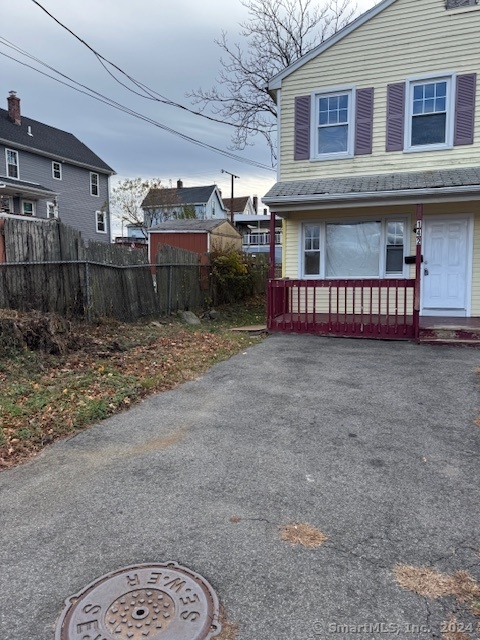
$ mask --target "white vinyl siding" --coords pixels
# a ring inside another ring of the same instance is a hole
[[[477,7],[447,11],[443,0],[398,0],[320,55],[306,63],[282,81],[280,113],[280,180],[304,180],[318,177],[364,175],[378,173],[429,170],[434,160],[435,168],[458,166],[477,166],[480,162],[480,110],[477,106],[475,125],[475,145],[467,145],[451,149],[418,151],[414,153],[399,152],[386,152],[386,122],[387,84],[406,82],[408,78],[442,77],[455,71],[456,75],[479,72],[477,61],[480,57],[480,12]],[[295,161],[293,152],[294,132],[294,98],[337,86],[348,86],[354,84],[357,89],[374,87],[373,154],[338,160],[325,161],[320,164],[306,160]],[[477,82],[477,105],[480,105],[480,82]]]

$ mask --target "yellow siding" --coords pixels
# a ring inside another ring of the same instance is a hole
[[[478,62],[480,58],[480,6],[457,10],[445,11],[445,0],[399,0],[283,80],[281,95],[280,181],[334,176],[355,175],[479,165],[480,159],[480,144],[439,151],[406,153],[400,152],[385,153],[386,115],[386,84],[405,81],[406,77],[431,74],[478,72]],[[333,161],[293,161],[293,109],[295,96],[310,94],[314,90],[353,85],[358,88],[375,87],[373,155]],[[475,139],[480,142],[480,113],[477,109]],[[480,104],[480,81],[477,85],[477,104]]]
[[[415,255],[415,237],[413,230],[416,218],[416,212],[414,204],[405,206],[385,207],[379,207],[374,210],[369,210],[363,208],[355,209],[311,211],[292,214],[284,220],[284,245],[283,249],[284,261],[284,269],[283,276],[292,279],[299,279],[300,245],[300,236],[302,223],[307,221],[338,220],[357,217],[380,216],[392,214],[405,217],[409,216],[412,232],[409,251],[410,255]],[[480,202],[462,202],[460,203],[429,203],[424,206],[424,216],[450,214],[474,214],[473,262],[471,309],[471,316],[480,316]],[[414,267],[412,266],[409,277],[414,277]]]

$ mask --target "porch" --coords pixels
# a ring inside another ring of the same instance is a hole
[[[461,344],[467,346],[480,346],[480,318],[420,316],[415,310],[415,299],[416,281],[412,279],[338,280],[307,280],[271,279],[268,285],[268,304],[267,315],[269,331],[276,332],[310,333],[326,336],[353,337],[400,340],[414,340],[420,343],[439,344]]]

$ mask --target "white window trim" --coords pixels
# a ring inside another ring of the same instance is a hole
[[[354,157],[355,104],[356,98],[356,89],[355,85],[346,85],[339,87],[335,87],[313,91],[311,95],[311,111],[310,134],[310,161],[325,161],[342,159]],[[318,154],[317,148],[318,146],[318,116],[319,98],[323,96],[336,95],[345,94],[349,95],[348,124],[348,136],[347,151],[343,152],[324,154]]]
[[[20,180],[19,156],[19,154],[17,150],[6,148],[5,150],[6,172],[6,177],[16,180]],[[10,176],[8,170],[9,166],[8,159],[8,152],[16,154],[17,165],[16,163],[17,171],[17,177]]]
[[[454,129],[455,102],[456,72],[447,72],[440,74],[428,74],[420,76],[408,77],[406,80],[406,95],[404,143],[404,152],[409,153],[450,149],[453,149]],[[413,85],[420,83],[426,83],[433,80],[437,82],[447,81],[447,103],[446,132],[446,139],[445,143],[417,146],[411,146],[412,123],[413,111]]]
[[[58,208],[54,201],[47,201],[46,205],[47,211],[47,219],[57,219],[58,217]],[[54,210],[54,214],[53,218],[49,217],[49,210],[50,206],[53,206]]]
[[[96,228],[96,232],[102,234],[107,234],[108,232],[108,226],[107,215],[105,211],[97,210],[95,213]],[[105,229],[103,230],[99,230],[99,214],[102,214],[104,217],[104,223]]]
[[[94,172],[90,172],[90,195],[94,197],[100,197],[100,185],[99,174]],[[96,175],[97,177],[97,189],[98,193],[96,194],[93,193],[93,188],[92,190],[93,185],[92,176],[93,176]]]
[[[29,214],[25,214],[24,209],[24,204],[27,203],[31,203],[32,205],[32,217],[36,216],[36,202],[33,200],[25,199],[21,199],[21,214],[24,215],[31,215]]]
[[[62,164],[61,163],[56,161],[52,161],[52,175],[53,179],[58,180],[62,180],[63,174],[62,168]],[[57,178],[55,175],[55,169],[54,165],[58,165],[59,169],[60,177]]]
[[[4,200],[7,200],[8,204],[7,206],[8,206],[9,213],[14,213],[14,209],[13,196],[3,196]]]
[[[404,257],[410,255],[411,221],[410,215],[406,214],[383,214],[383,215],[353,218],[332,218],[317,220],[313,219],[300,221],[299,246],[299,274],[300,279],[316,280],[365,280],[406,279],[410,279],[410,265],[403,263],[403,272],[394,274],[386,274],[385,270],[386,266],[386,245],[387,222],[397,221],[404,223]],[[383,249],[380,253],[379,264],[379,276],[352,276],[336,278],[326,277],[326,224],[342,224],[368,222],[374,222],[381,221],[382,225],[380,242]],[[304,255],[304,242],[305,236],[304,231],[306,225],[316,225],[320,226],[320,275],[305,274]]]

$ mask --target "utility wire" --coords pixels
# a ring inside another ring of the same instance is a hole
[[[245,163],[260,169],[274,171],[273,168],[248,158],[245,158],[219,148],[182,133],[149,117],[137,112],[73,79],[44,62],[2,37],[0,37],[0,43],[10,48],[42,65],[67,80],[68,82],[60,79],[12,56],[0,51],[0,55],[12,60],[78,92],[88,96],[96,100],[143,121],[153,125],[186,141],[239,162]],[[73,83],[76,87],[68,83]]]
[[[92,52],[110,76],[117,82],[131,92],[143,98],[155,101],[175,107],[208,120],[237,128],[240,126],[237,124],[211,116],[202,112],[190,108],[177,102],[171,100],[145,84],[137,80],[113,62],[106,58],[83,39],[46,9],[38,0],[31,0],[35,4],[62,28],[69,33]],[[129,80],[138,88],[144,92],[143,94],[133,89],[118,79],[107,67],[105,63],[110,65]],[[258,133],[258,129],[253,127],[243,126],[242,128]]]

